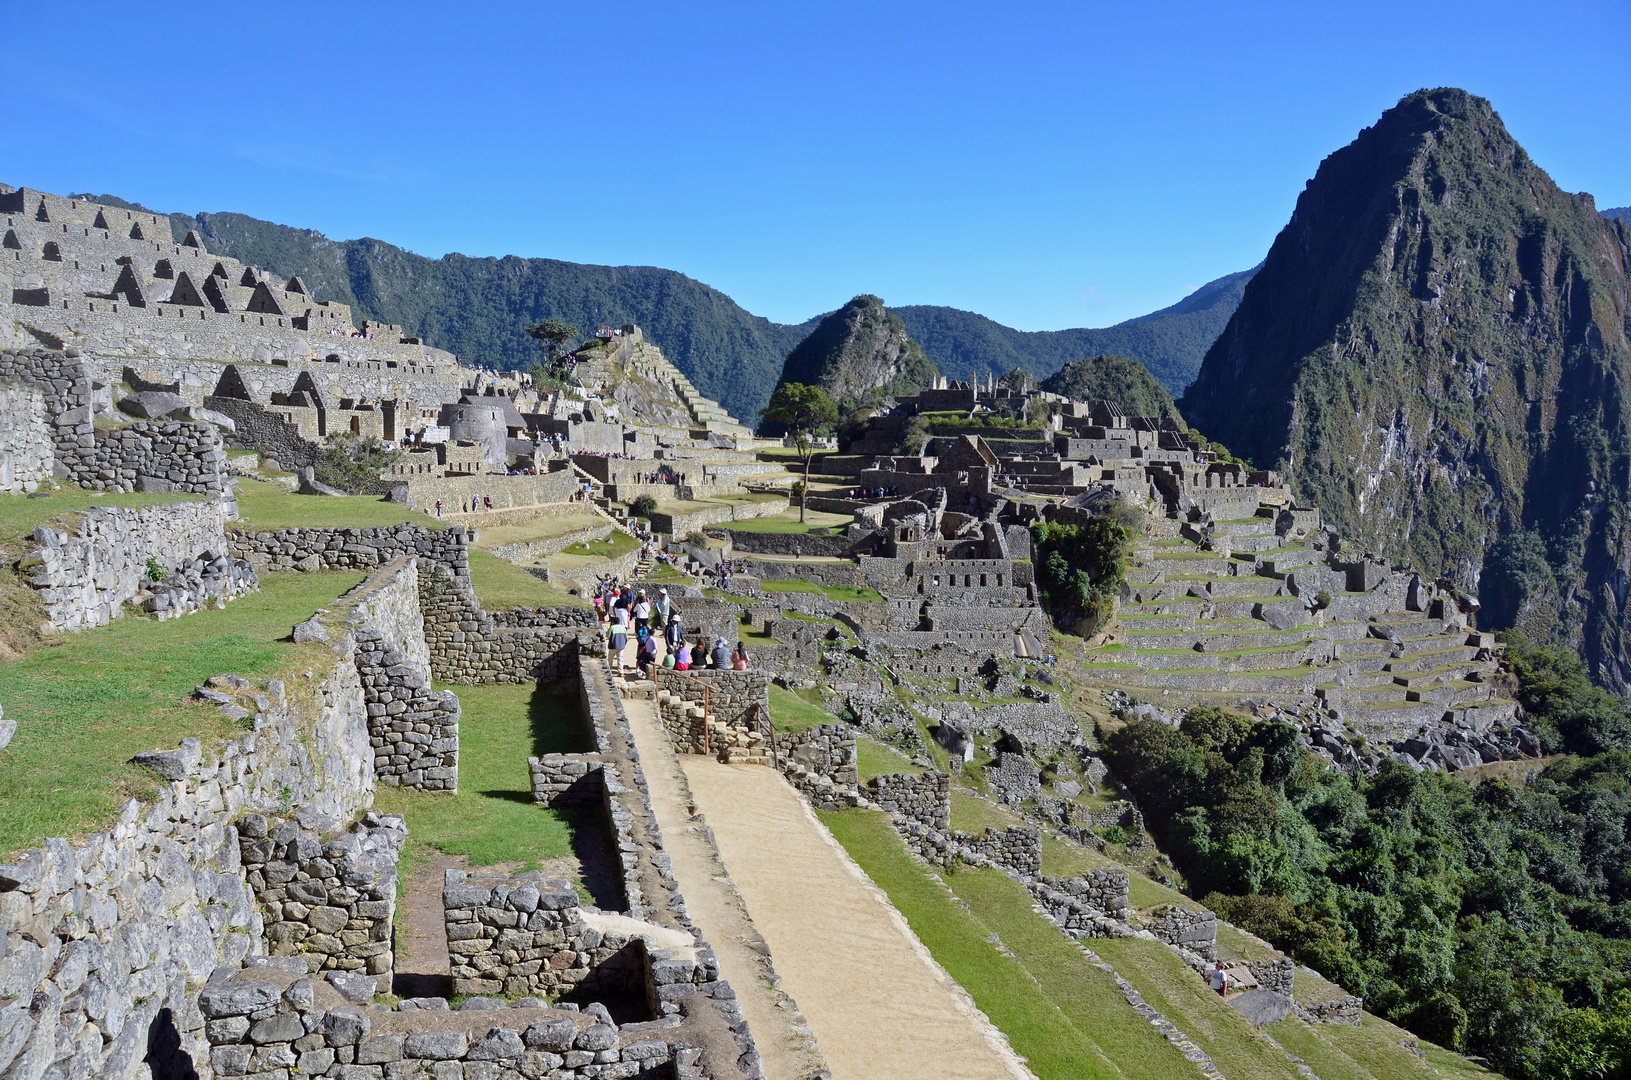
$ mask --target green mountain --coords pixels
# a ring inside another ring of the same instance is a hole
[[[938,371],[907,330],[900,316],[886,309],[879,297],[862,294],[825,318],[789,353],[780,380],[821,386],[845,414],[866,402],[890,394],[913,395],[929,384]]]
[[[1604,217],[1631,221],[1631,207],[1621,207],[1617,208],[1611,208],[1601,211]]]
[[[1256,268],[1224,276],[1203,286],[1175,305],[1107,328],[1025,332],[1009,328],[978,314],[948,307],[915,305],[891,308],[944,374],[956,379],[983,378],[988,372],[1000,375],[1019,366],[1044,379],[1075,359],[1106,354],[1126,356],[1142,362],[1171,394],[1180,394],[1194,378],[1204,355],[1237,306]]]
[[[1104,399],[1113,403],[1129,416],[1177,416],[1178,410],[1171,396],[1142,363],[1124,356],[1100,355],[1068,363],[1040,384],[1042,390],[1080,400]]]
[[[196,229],[208,248],[285,276],[298,275],[318,296],[351,304],[357,316],[402,325],[407,331],[473,362],[504,368],[529,365],[538,355],[536,344],[521,329],[545,318],[562,318],[589,334],[597,325],[636,322],[703,393],[718,400],[735,416],[751,423],[780,377],[785,358],[824,316],[787,326],[750,314],[722,293],[680,273],[653,267],[616,267],[517,257],[471,258],[456,253],[432,260],[376,239],[333,241],[317,231],[276,224],[236,213],[169,214],[176,239]],[[1179,393],[1193,378],[1202,356],[1226,323],[1254,270],[1214,280],[1168,308],[1107,328],[1028,332],[1016,330],[974,313],[942,306],[916,305],[892,309],[924,351],[950,378],[969,379],[1022,367],[1042,379],[1074,360],[1106,353],[1127,356],[1143,362],[1170,392]],[[115,196],[83,194],[98,203],[156,213]]]
[[[1489,103],[1459,89],[1414,92],[1322,163],[1181,404],[1185,416],[1206,434],[1262,465],[1276,467],[1344,533],[1363,546],[1481,589],[1484,626],[1518,626],[1535,639],[1579,649],[1597,680],[1621,693],[1631,688],[1627,603],[1631,601],[1631,352],[1627,336],[1631,289],[1631,226],[1598,214],[1590,196],[1564,193],[1511,137]]]

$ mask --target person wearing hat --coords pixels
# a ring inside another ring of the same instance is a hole
[[[713,649],[711,658],[713,667],[718,670],[730,670],[732,665],[732,657],[730,648],[724,637],[717,637]]]
[[[669,650],[673,651],[684,641],[684,634],[679,612],[675,611],[669,617],[665,629],[665,640]]]
[[[659,626],[666,626],[672,611],[672,601],[669,596],[668,590],[664,587],[659,589],[658,597],[653,606],[657,616]]]

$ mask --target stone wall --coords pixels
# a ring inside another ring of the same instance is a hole
[[[662,986],[705,983],[718,980],[717,959],[688,931],[579,907],[578,892],[567,881],[549,881],[537,872],[511,877],[472,874],[449,868],[442,894],[455,994],[556,997],[568,993],[594,998],[612,997],[642,999],[649,1017],[660,1015]]]
[[[517,609],[502,613],[483,612],[465,574],[455,577],[439,566],[430,567],[422,578],[420,594],[433,677],[447,683],[461,684],[544,682],[576,676],[579,651],[603,656],[605,647],[595,614],[588,608]]]
[[[343,611],[355,644],[355,657],[367,707],[375,773],[382,784],[427,790],[457,790],[460,704],[453,691],[438,692],[431,689],[431,656],[423,630],[416,558],[399,556],[343,597],[336,606]]]
[[[313,467],[321,451],[317,444],[303,437],[297,425],[281,414],[267,409],[253,401],[224,396],[212,395],[204,398],[204,406],[231,419],[235,428],[232,439],[234,445],[255,449],[287,471],[294,472],[302,468]]]
[[[1022,825],[1000,830],[988,828],[981,834],[970,834],[959,831],[951,834],[954,841],[1000,867],[1029,878],[1039,876],[1041,869],[1041,846],[1040,829],[1034,825]]]
[[[580,480],[569,468],[534,476],[491,475],[430,477],[424,476],[393,477],[390,482],[407,487],[406,505],[413,509],[433,512],[437,500],[444,502],[444,512],[453,512],[470,500],[490,499],[494,511],[567,503],[577,494]]]
[[[685,997],[686,1015],[617,1026],[605,1011],[552,1008],[538,999],[524,999],[512,1005],[451,1011],[414,1008],[380,1012],[344,995],[335,984],[270,967],[250,968],[210,984],[199,997],[199,1010],[210,1031],[210,1064],[215,1076],[390,1078],[428,1077],[492,1080],[520,1077],[578,1080],[595,1078],[700,1077],[701,1048],[686,1041],[689,1037],[708,1045],[722,1035],[729,1046],[731,1019],[741,1015],[728,985],[720,982]],[[732,1074],[709,1070],[719,1078]]]
[[[18,383],[0,384],[0,492],[14,494],[34,491],[42,481],[50,479],[55,458],[51,426],[47,415],[44,394],[40,387]]]
[[[168,578],[201,559],[210,564],[229,550],[224,525],[237,517],[236,501],[229,498],[134,507],[93,507],[76,516],[71,531],[43,526],[33,532],[38,548],[27,553],[17,567],[41,598],[53,626],[64,632],[105,625],[122,614],[124,604],[139,597],[158,593],[148,575],[148,562],[155,559]],[[228,564],[208,576],[199,571],[196,596],[176,587],[170,600],[151,609],[162,615],[196,609],[204,598],[230,598],[255,585],[255,576],[248,566]]]
[[[1127,913],[1129,872],[1123,870],[1102,870],[1067,879],[1041,877],[1028,883],[1031,893],[1048,916],[1067,935],[1078,938],[1085,937],[1122,936],[1129,932],[1121,920]]]
[[[768,750],[768,674],[763,671],[742,671],[701,669],[684,672],[656,668],[654,675],[659,715],[678,753],[730,754],[732,746],[741,748],[743,757],[765,758]],[[701,711],[705,704],[707,710],[705,731]]]
[[[1313,1003],[1297,1002],[1294,1006],[1295,1013],[1307,1023],[1327,1023],[1358,1027],[1362,1025],[1363,998],[1355,996]]]
[[[807,581],[826,586],[842,586],[856,588],[864,586],[858,566],[851,562],[788,562],[748,558],[743,561],[746,572],[764,581],[789,580]]]
[[[1249,961],[1246,966],[1261,988],[1278,993],[1290,999],[1294,996],[1295,964],[1288,958],[1283,957],[1275,960]]]
[[[364,528],[297,528],[266,532],[235,531],[230,537],[234,556],[248,560],[262,572],[272,571],[371,570],[404,555],[441,564],[451,574],[468,579],[468,547],[474,538],[460,525],[438,530],[415,524]]]
[[[290,690],[280,679],[259,684],[219,677],[210,693],[252,725],[252,732],[207,754],[197,739],[184,740],[180,748],[137,757],[170,781],[150,804],[129,800],[114,826],[74,844],[55,838],[0,868],[0,926],[7,953],[0,969],[0,1075],[131,1076],[148,1060],[154,1075],[178,1075],[209,1058],[209,1049],[194,995],[216,969],[262,952],[263,919],[245,882],[234,818],[246,812],[267,812],[287,803],[348,821],[371,802],[373,789],[361,688],[351,655],[341,655],[317,678]]]
[[[499,558],[515,562],[544,558],[575,544],[605,540],[619,529],[617,525],[609,520],[599,524],[590,526],[557,536],[544,539],[519,542],[492,548],[490,553]]]
[[[529,758],[530,785],[534,800],[538,805],[560,809],[602,808],[605,803],[605,760],[597,754],[550,754]]]
[[[935,770],[916,775],[900,774],[885,774],[868,779],[862,787],[863,794],[885,812],[901,816],[942,833],[948,833],[950,829],[949,775]]]
[[[680,537],[722,521],[743,520],[774,516],[786,510],[788,503],[785,497],[760,501],[708,503],[693,504],[687,503],[670,504],[651,516],[651,532]]]
[[[1198,911],[1177,905],[1160,905],[1146,914],[1144,920],[1147,929],[1159,940],[1195,953],[1207,960],[1216,960],[1217,917],[1212,911]]]
[[[66,467],[69,479],[85,488],[123,491],[217,493],[223,490],[226,459],[225,447],[218,428],[202,422],[170,421],[140,421],[121,428],[95,431],[93,446],[70,459],[58,458]]]
[[[308,972],[343,971],[372,977],[378,993],[390,993],[394,966],[392,935],[396,902],[397,862],[408,833],[402,817],[369,812],[354,829],[317,814],[303,814],[299,819],[282,821],[254,812],[237,821],[240,857],[248,885],[263,908],[270,953],[301,958]]]
[[[856,738],[854,730],[842,724],[823,724],[816,727],[794,732],[779,732],[775,735],[777,763],[789,782],[819,809],[834,810],[857,805],[858,782]]]
[[[786,533],[772,533],[718,527],[705,530],[708,534],[731,540],[734,555],[751,553],[793,555],[796,549],[804,555],[813,556],[843,557],[849,555],[856,542],[844,535],[815,536]]]

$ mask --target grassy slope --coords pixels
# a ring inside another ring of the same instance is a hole
[[[502,611],[519,607],[587,606],[587,601],[556,588],[514,564],[478,549],[470,549],[468,555],[472,585],[485,610]]]
[[[769,709],[772,722],[777,729],[783,731],[797,731],[835,722],[835,718],[819,706],[810,703],[793,692],[772,684],[769,688]]]
[[[1107,975],[1092,967],[1070,943],[1045,926],[1054,941],[1012,923],[1015,912],[1034,920],[1018,886],[992,871],[970,871],[951,876],[955,887],[966,887],[977,903],[953,894],[910,857],[883,815],[862,810],[820,815],[842,844],[887,895],[934,957],[972,996],[978,1006],[1008,1038],[1040,1080],[1123,1077],[1193,1080],[1194,1069],[1122,1003],[1120,1013],[1100,1008],[1116,992]],[[1016,956],[1006,957],[989,938],[995,932]]]
[[[195,685],[217,673],[233,673],[254,680],[289,676],[333,662],[321,645],[296,645],[286,640],[291,628],[360,582],[360,573],[270,575],[259,592],[239,598],[226,607],[159,623],[131,616],[100,630],[49,639],[34,646],[23,658],[0,665],[0,704],[19,727],[12,743],[0,753],[0,853],[32,847],[48,836],[76,837],[110,825],[124,799],[149,796],[157,787],[153,774],[126,763],[136,752],[173,748],[182,737],[198,736],[209,749],[217,739],[238,738],[246,732],[210,707],[188,700]]]
[[[582,752],[591,744],[576,696],[576,685],[547,687],[504,685],[452,687],[461,699],[459,791],[453,795],[380,787],[375,803],[381,810],[403,814],[409,823],[409,862],[419,862],[429,848],[468,857],[472,865],[514,864],[534,869],[541,860],[561,857],[572,851],[573,814],[541,808],[532,802],[527,757],[549,752]]]

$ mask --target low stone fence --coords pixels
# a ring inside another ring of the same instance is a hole
[[[1358,1027],[1362,1025],[1363,997],[1351,996],[1350,997],[1314,1003],[1296,1002],[1293,1007],[1299,1018],[1309,1023],[1327,1023]]]
[[[515,562],[543,558],[561,551],[575,544],[602,541],[618,530],[616,524],[608,521],[545,539],[523,541],[493,548],[490,553],[499,558]]]
[[[857,805],[858,783],[856,737],[853,729],[841,724],[825,724],[795,732],[781,732],[776,735],[777,760],[783,775],[820,810],[836,810]]]
[[[492,475],[431,477],[427,476],[390,477],[387,481],[392,487],[406,487],[405,505],[413,509],[433,512],[437,500],[443,501],[444,513],[458,512],[459,507],[478,503],[486,511],[486,501],[490,500],[493,511],[532,507],[570,502],[578,491],[580,480],[570,468],[531,476]]]
[[[854,562],[788,562],[747,558],[744,562],[745,571],[763,581],[794,580],[807,581],[826,586],[837,586],[859,588],[864,586],[860,569]]]
[[[761,532],[725,527],[715,527],[703,531],[710,535],[731,541],[733,554],[777,554],[791,556],[797,552],[809,556],[840,557],[849,555],[854,544],[846,535],[817,535]]]
[[[440,564],[451,574],[468,579],[468,547],[474,538],[460,525],[437,531],[416,523],[391,526],[360,528],[296,528],[267,532],[234,531],[230,538],[234,556],[249,560],[261,572],[273,571],[370,570],[404,554]]]
[[[595,614],[588,608],[517,609],[502,613],[483,612],[466,575],[453,576],[439,565],[422,572],[420,591],[426,638],[434,677],[447,683],[466,684],[545,682],[576,675],[579,651],[604,656],[604,643]]]
[[[237,822],[240,856],[247,883],[264,910],[268,947],[274,956],[299,956],[309,972],[340,971],[371,976],[379,993],[390,993],[394,966],[392,942],[399,854],[408,832],[402,817],[369,812],[354,830],[345,830],[338,822],[315,815],[282,822],[258,813],[246,815]],[[324,834],[337,830],[338,834],[325,841]]]
[[[1041,845],[1040,830],[1035,824],[998,830],[989,827],[981,835],[970,834],[959,831],[952,834],[953,841],[998,866],[1028,878],[1039,876],[1041,869]]]
[[[774,516],[788,509],[788,501],[784,497],[765,500],[720,502],[716,504],[701,504],[692,509],[692,504],[680,503],[673,504],[653,514],[650,519],[652,532],[679,537],[723,521],[742,520]]]
[[[199,996],[196,1011],[211,1033],[208,1060],[214,1076],[330,1076],[354,1078],[462,1077],[466,1080],[497,1080],[519,1076],[569,1080],[616,1077],[698,1076],[702,1050],[679,1039],[680,1017],[615,1026],[606,1010],[581,1011],[553,1008],[536,999],[458,1011],[410,1009],[405,1001],[400,1011],[380,1011],[341,990],[339,982],[308,977],[271,966],[248,968],[208,986]],[[736,1005],[730,996],[711,1010],[693,1009],[698,1017],[713,1011],[713,1035],[731,1039],[724,1007]],[[714,984],[726,996],[727,984]]]
[[[418,789],[456,791],[458,778],[460,703],[456,693],[434,691],[431,686],[431,658],[420,608],[417,559],[400,555],[340,599],[338,606],[345,613],[355,645],[355,658],[367,708],[375,772],[381,783]]]
[[[1190,951],[1209,961],[1216,959],[1217,916],[1212,911],[1198,911],[1177,905],[1160,905],[1144,915],[1145,926],[1158,940]]]
[[[950,833],[949,773],[930,771],[918,775],[900,774],[885,774],[866,780],[861,792],[882,810],[919,823],[940,833]]]
[[[223,558],[229,547],[224,525],[237,516],[236,501],[230,498],[169,503],[140,507],[92,507],[77,515],[69,530],[42,526],[33,533],[38,547],[19,560],[18,570],[41,597],[52,625],[59,631],[76,631],[105,625],[122,614],[123,604],[144,597],[153,601],[152,610],[164,617],[196,610],[210,598],[230,599],[257,585],[253,568]],[[149,562],[163,569],[163,583],[154,583],[149,576]]]
[[[532,795],[536,804],[550,808],[569,809],[605,808],[605,763],[600,754],[549,754],[528,759]]]
[[[1124,936],[1131,932],[1123,920],[1127,913],[1129,875],[1125,870],[1103,870],[1067,879],[1042,877],[1027,883],[1032,895],[1050,918],[1068,935],[1076,938],[1089,937]]]
[[[1294,995],[1295,965],[1288,957],[1274,960],[1249,961],[1246,966],[1261,988],[1275,992],[1291,999]]]

